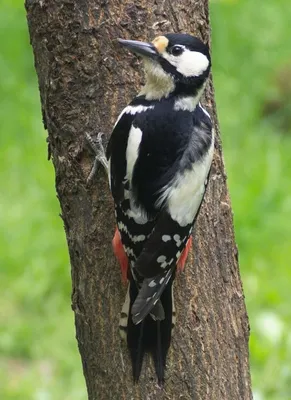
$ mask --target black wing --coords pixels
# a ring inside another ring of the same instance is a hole
[[[200,108],[197,115],[194,115],[193,125],[185,124],[186,129],[190,126],[192,130],[191,136],[186,133],[180,140],[188,139],[187,147],[180,145],[179,149],[183,149],[183,153],[176,163],[165,170],[165,175],[169,175],[169,171],[174,171],[175,175],[160,191],[164,200],[160,202],[162,209],[157,218],[153,231],[143,246],[142,251],[134,264],[132,271],[143,283],[132,309],[133,320],[136,324],[142,321],[155,305],[164,289],[173,272],[190,236],[193,224],[198,213],[205,191],[206,184],[212,159],[213,145],[213,138],[211,130],[211,123]],[[165,181],[163,176],[161,180],[164,186]],[[149,197],[149,189],[145,195]],[[144,188],[139,188],[141,194]],[[183,126],[180,120],[179,127]],[[157,197],[153,197],[157,203]]]

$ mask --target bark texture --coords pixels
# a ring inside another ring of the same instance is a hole
[[[143,79],[139,61],[118,46],[116,37],[146,40],[152,39],[158,34],[170,32],[187,32],[195,34],[209,43],[208,0],[138,0],[134,2],[127,0],[26,0],[29,30],[35,58],[35,65],[38,76],[44,124],[48,131],[49,152],[52,156],[56,174],[56,188],[61,207],[71,260],[73,289],[72,304],[75,316],[77,338],[90,400],[129,399],[212,400],[246,400],[251,398],[248,352],[249,329],[237,259],[237,251],[234,239],[232,214],[222,157],[212,83],[207,88],[204,104],[211,114],[216,129],[216,151],[206,197],[199,216],[194,234],[194,249],[184,273],[178,276],[175,289],[178,318],[169,356],[165,388],[158,388],[150,359],[145,360],[140,384],[133,386],[130,365],[125,345],[121,343],[118,334],[118,320],[126,289],[121,284],[119,269],[112,253],[111,244],[114,228],[113,206],[104,171],[100,172],[91,185],[86,188],[86,180],[93,161],[93,155],[84,142],[84,132],[91,134],[102,131],[109,135],[115,119],[120,111],[135,94]]]

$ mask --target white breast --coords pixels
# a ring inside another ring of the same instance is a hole
[[[160,201],[167,199],[168,210],[173,220],[177,221],[182,226],[192,223],[198,210],[204,194],[205,188],[205,184],[210,168],[213,156],[214,144],[214,139],[212,136],[212,142],[208,151],[200,161],[193,164],[192,169],[184,171],[182,174],[178,173],[174,180],[164,192]]]

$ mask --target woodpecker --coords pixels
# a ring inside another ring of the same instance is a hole
[[[172,329],[175,322],[175,310],[173,298],[173,283],[177,269],[183,269],[192,241],[191,234],[206,188],[214,150],[214,138],[211,120],[209,114],[200,104],[200,98],[205,87],[211,66],[209,48],[198,38],[188,34],[177,34],[171,33],[156,37],[151,43],[132,40],[119,39],[119,43],[130,51],[141,57],[143,61],[146,81],[139,93],[121,113],[116,122],[106,150],[106,158],[99,136],[99,148],[96,152],[97,158],[108,170],[110,188],[114,201],[117,226],[113,241],[113,248],[121,267],[123,279],[128,281],[128,288],[120,319],[120,332],[126,338],[132,361],[134,381],[138,381],[141,371],[143,357],[145,352],[150,352],[153,357],[158,382],[163,384],[167,353],[170,345]]]

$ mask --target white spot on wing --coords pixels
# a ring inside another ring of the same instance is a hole
[[[181,235],[175,234],[173,237],[173,238],[176,243],[177,247],[181,247],[180,246],[182,242],[180,236]]]
[[[155,280],[152,280],[149,284],[148,286],[151,287],[151,288],[156,286],[156,284]]]
[[[166,256],[162,255],[158,257],[157,260],[158,263],[162,263],[166,261]]]
[[[146,239],[145,235],[134,235],[136,236],[132,236],[132,241],[135,242],[140,242],[145,240]]]
[[[127,233],[128,233],[128,230],[125,224],[121,221],[118,222],[118,227],[119,231],[123,231]]]
[[[121,221],[119,221],[117,225],[118,225],[118,227],[119,231],[123,231],[124,232],[128,235],[132,242],[136,243],[139,242],[144,241],[146,238],[146,236],[142,234],[140,235],[131,235],[128,230],[127,226]]]
[[[127,246],[124,246],[124,249],[127,255],[129,255],[133,257],[135,257],[133,250]]]
[[[169,235],[163,235],[162,237],[162,241],[166,242],[171,240],[171,236]]]

